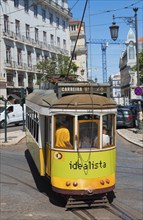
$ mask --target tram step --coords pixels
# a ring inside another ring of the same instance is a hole
[[[86,198],[80,197],[71,197],[69,198],[67,203],[66,205],[66,209],[76,208],[85,207],[91,207],[100,206],[104,206],[108,203],[109,203],[107,198],[105,195],[104,197],[96,198],[84,197]]]

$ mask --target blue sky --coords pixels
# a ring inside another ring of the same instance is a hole
[[[111,40],[110,34],[109,27],[112,23],[112,19],[113,13],[117,17],[130,17],[134,16],[133,8],[138,8],[138,36],[139,38],[143,36],[143,0],[105,0],[107,1],[101,0],[88,0],[88,2],[84,19],[86,30],[86,37],[88,42],[91,39],[97,40],[102,39],[107,39]],[[102,65],[102,55],[101,44],[88,44],[88,65],[89,73],[92,77],[93,81],[97,77],[99,82],[103,82]],[[122,45],[114,44],[115,45],[109,44],[106,50],[107,66],[107,80],[110,75],[115,74],[119,72],[119,60],[121,53],[125,48],[125,45],[121,44]],[[68,0],[69,7],[73,15],[73,19],[77,20],[81,20],[86,0]],[[118,40],[126,40],[129,29],[129,25],[127,25],[123,19],[116,18],[116,24],[119,25],[119,35]]]

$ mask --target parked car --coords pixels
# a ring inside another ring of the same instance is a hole
[[[139,126],[138,125],[138,113],[139,109],[138,104],[133,104],[131,105],[126,106],[132,111],[133,118],[134,126],[135,127]]]
[[[132,111],[130,110],[131,109],[125,106],[119,106],[117,109],[117,120],[116,125],[117,123],[117,128],[122,127],[129,127],[127,128],[131,127],[134,127],[134,121]]]
[[[8,105],[6,109],[7,121],[7,125],[9,124],[13,124],[18,125],[18,124],[23,122],[23,113],[22,106],[19,104],[11,104],[13,105]],[[3,128],[5,127],[5,109],[6,108],[2,107],[0,109],[0,127]],[[25,104],[24,107],[24,119],[26,118],[25,115]]]

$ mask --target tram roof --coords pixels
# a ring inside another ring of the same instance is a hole
[[[60,98],[57,98],[56,93],[53,91],[55,90],[34,90],[33,93],[29,94],[26,99],[29,101],[30,101],[41,106],[50,107],[50,108],[69,109],[92,109],[90,108],[97,109],[103,109],[116,108],[116,102],[111,99],[108,98],[103,96],[92,94],[77,94],[64,96]]]
[[[75,108],[80,109],[92,109],[90,108],[96,109],[100,109],[115,108],[116,106],[116,102],[113,101],[113,100],[103,96],[92,94],[75,94],[77,95],[72,95],[61,97],[63,98],[58,99],[56,103],[54,103],[52,107],[55,108],[60,108],[71,109]]]

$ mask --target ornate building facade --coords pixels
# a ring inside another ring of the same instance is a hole
[[[42,73],[37,70],[36,65],[39,61],[54,57],[57,54],[70,55],[70,47],[69,24],[69,20],[73,17],[69,9],[67,0],[46,0],[42,1],[26,0],[2,0],[0,7],[0,75],[0,86],[1,84],[0,95],[6,96],[12,93],[18,93],[21,88],[32,88],[36,85],[38,78],[42,76]]]

